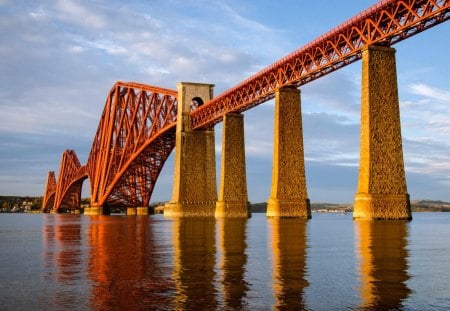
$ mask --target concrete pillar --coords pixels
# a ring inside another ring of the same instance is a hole
[[[250,217],[246,180],[245,157],[244,130],[244,124],[243,115],[238,113],[229,113],[224,116],[223,121],[222,144],[221,172],[219,198],[216,206],[215,217]]]
[[[104,212],[103,207],[87,207],[85,208],[84,209],[84,215],[107,215],[110,213],[105,213],[105,210]]]
[[[128,207],[126,210],[126,215],[135,216],[137,212],[136,209],[137,208],[132,207]]]
[[[145,216],[149,215],[149,208],[145,206],[143,207],[137,207],[136,210],[136,215],[140,215]]]
[[[362,51],[362,86],[361,109],[360,160],[358,189],[355,199],[353,218],[358,219],[411,219],[410,199],[407,191],[403,159],[401,129],[397,85],[395,55],[395,49],[381,46],[369,46]]]
[[[276,90],[275,107],[274,136],[274,144],[271,193],[267,207],[267,217],[294,217],[311,218],[310,204],[307,196],[304,158],[300,95],[300,91],[295,88],[288,87],[284,87]]]
[[[165,216],[179,216],[196,217],[201,216],[214,217],[217,198],[215,160],[215,144],[214,129],[194,130],[191,129],[191,122],[189,114],[191,110],[191,104],[194,100],[199,103],[209,101],[213,95],[213,85],[207,84],[189,83],[183,82],[178,84],[178,104],[176,138],[176,147],[174,171],[174,188],[171,202],[165,205],[164,212]]]

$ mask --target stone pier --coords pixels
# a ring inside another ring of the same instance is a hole
[[[104,209],[103,207],[91,206],[92,207],[88,207],[84,208],[84,215],[109,215],[109,209]]]
[[[275,105],[274,136],[274,144],[271,194],[267,206],[267,217],[296,217],[311,218],[310,204],[307,195],[304,161],[304,156],[301,109],[300,91],[293,87],[284,87],[276,90]]]
[[[126,215],[133,216],[137,214],[136,208],[132,207],[128,207],[126,210]]]
[[[395,56],[395,49],[381,46],[370,46],[362,50],[362,85],[361,108],[360,159],[358,186],[354,204],[354,219],[411,219],[410,199],[407,191],[404,167],[397,82]]]
[[[216,206],[215,217],[250,217],[247,191],[245,157],[244,128],[244,120],[242,114],[234,113],[229,113],[224,116],[223,121],[221,171],[219,198]]]
[[[149,207],[145,206],[141,207],[137,207],[136,210],[136,215],[139,215],[146,216],[150,214]]]
[[[149,215],[149,208],[144,206],[145,207],[128,207],[126,210],[126,215],[131,215],[129,216],[138,215]]]
[[[213,128],[202,130],[193,130],[191,127],[191,122],[189,114],[193,105],[200,105],[210,100],[213,95],[213,85],[182,82],[178,84],[178,104],[176,136],[175,164],[174,167],[174,185],[172,198],[171,202],[167,203],[164,208],[164,215],[168,216],[207,217],[214,217],[217,198],[215,160],[215,140]]]

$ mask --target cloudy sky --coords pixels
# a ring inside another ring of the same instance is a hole
[[[213,83],[217,95],[377,2],[373,0],[346,1],[334,0],[299,1],[295,0],[265,1],[235,0],[227,1],[205,0],[134,0],[128,1],[106,0],[79,1],[73,0],[0,0],[0,195],[43,195],[48,170],[58,171],[61,154],[64,149],[75,149],[82,163],[86,161],[108,91],[117,80],[139,82],[174,89],[179,81]],[[444,23],[396,45],[397,64],[404,150],[408,189],[412,199],[437,199],[450,201],[450,64],[449,51],[450,23]],[[357,184],[359,149],[359,108],[361,63],[358,62],[302,87],[302,102],[307,182],[311,202],[352,202]],[[267,102],[245,113],[247,169],[249,199],[253,202],[266,201],[270,191],[272,148],[273,102]],[[170,200],[172,189],[173,159],[169,158],[157,184],[152,201]],[[220,166],[221,124],[216,126],[217,162]],[[90,196],[85,185],[82,197]]]

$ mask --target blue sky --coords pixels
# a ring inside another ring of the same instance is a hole
[[[73,0],[35,1],[0,0],[0,195],[42,195],[48,170],[58,170],[63,149],[75,149],[82,163],[86,161],[108,91],[117,80],[139,82],[174,89],[179,81],[214,83],[216,95],[300,47],[377,2],[373,0],[347,1],[328,0],[306,1],[220,1],[162,0],[140,1],[77,1]],[[437,199],[450,201],[450,63],[449,52],[450,23],[444,23],[394,46],[397,50],[397,66],[404,152],[408,189],[412,199]],[[352,202],[357,184],[359,149],[359,108],[361,63],[358,62],[302,87],[302,102],[307,183],[309,196],[312,202]],[[273,102],[267,102],[245,113],[247,174],[249,198],[252,202],[264,201],[269,197],[271,174],[272,152]],[[170,200],[172,188],[173,161],[171,157],[164,167],[151,201]],[[221,124],[216,126],[217,167],[220,171]],[[86,186],[82,197],[90,196]]]

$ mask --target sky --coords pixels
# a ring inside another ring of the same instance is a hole
[[[50,169],[58,172],[61,154],[66,149],[75,149],[81,163],[86,162],[108,92],[116,81],[133,81],[173,89],[181,81],[215,84],[215,95],[219,94],[316,38],[377,2],[373,0],[346,1],[334,0],[301,1],[295,0],[265,1],[235,0],[227,1],[205,0],[134,0],[128,1],[106,0],[81,1],[71,0],[0,0],[0,195],[18,195],[41,196],[44,192],[47,173]],[[450,200],[450,64],[449,51],[450,23],[446,22],[395,45],[405,165],[408,191],[412,199]],[[353,203],[357,186],[359,154],[361,62],[357,62],[303,86],[301,90],[304,146],[308,195],[312,202]],[[273,138],[273,100],[244,112],[248,192],[250,202],[266,202],[270,192]],[[167,161],[154,190],[152,202],[171,199],[173,177],[173,154]],[[216,161],[219,181],[222,126],[217,124],[216,129]],[[87,181],[82,196],[89,197]]]

